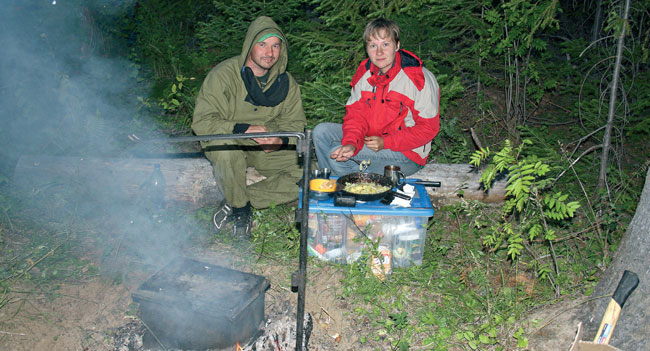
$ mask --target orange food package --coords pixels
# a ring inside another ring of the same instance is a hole
[[[372,272],[378,279],[383,280],[392,273],[392,255],[391,250],[385,247],[380,246],[379,250],[379,257],[371,256],[370,263]]]
[[[326,252],[326,248],[321,244],[319,242],[314,248],[316,251],[322,255]]]

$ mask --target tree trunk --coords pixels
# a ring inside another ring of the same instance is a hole
[[[612,262],[597,285],[592,296],[596,297],[612,294],[625,270],[632,271],[638,275],[640,282],[637,288],[631,295],[623,307],[620,317],[615,327],[610,344],[623,350],[650,350],[650,217],[650,168],[647,174],[643,191],[634,216],[617,250]],[[582,319],[586,327],[584,335],[594,338],[609,300],[609,296],[594,301],[588,304],[585,309],[585,315]]]
[[[52,193],[89,198],[94,197],[98,198],[136,200],[145,195],[143,185],[151,174],[156,163],[160,164],[163,175],[166,181],[165,201],[177,201],[196,208],[211,204],[217,204],[222,198],[222,192],[214,178],[211,165],[204,157],[180,158],[106,158],[100,159],[73,157],[23,156],[18,161],[14,171],[13,182],[16,187],[33,195]],[[473,199],[488,202],[504,201],[506,183],[505,179],[498,180],[489,191],[485,192],[479,182],[480,173],[469,164],[429,164],[422,170],[410,177],[441,182],[441,188],[427,188],[434,202],[440,204],[459,201],[458,193],[462,190],[464,199]],[[260,180],[253,173],[246,177],[251,181]]]
[[[602,12],[602,0],[597,0],[596,3],[596,10],[594,18],[594,23],[592,29],[592,34],[591,41],[594,42],[599,38],[600,30],[601,32]]]
[[[622,58],[623,44],[625,35],[630,4],[630,0],[626,0],[623,18],[624,23],[618,40],[616,60],[615,63],[611,88],[608,115],[604,136],[603,139],[603,146],[600,171],[598,181],[598,189],[604,188],[606,184],[606,171],[608,164],[608,157],[611,144],[611,132],[613,127],[616,102],[620,69]]]

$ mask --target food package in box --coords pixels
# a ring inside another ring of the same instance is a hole
[[[385,231],[391,233],[392,246],[394,267],[408,267],[412,265],[418,265],[422,264],[423,250],[425,244],[426,232],[426,223],[422,223],[423,218],[417,217],[405,217],[397,219],[396,223],[392,223],[393,227]]]
[[[426,233],[426,227],[422,227],[422,221],[428,219],[417,217],[382,216],[346,216],[342,214],[310,214],[309,237],[310,252],[322,259],[335,262],[355,262],[360,256],[367,239],[375,241],[383,248],[389,250],[393,258],[393,266],[398,267],[408,267],[412,265],[418,265],[422,263],[423,250]],[[358,225],[363,222],[363,226]]]
[[[419,265],[422,263],[423,251],[423,239],[419,233],[416,232],[411,234],[396,235],[393,247],[393,261],[394,267],[399,268],[408,267],[412,265]]]
[[[392,254],[391,250],[387,247],[383,246],[378,246],[378,257],[371,256],[370,263],[371,270],[374,275],[381,280],[384,280],[386,276],[390,275],[392,272]]]
[[[338,262],[345,259],[346,254],[345,247],[345,240],[347,228],[347,220],[342,214],[316,214],[310,213],[308,226],[309,232],[309,244],[311,248],[310,252],[322,259]]]

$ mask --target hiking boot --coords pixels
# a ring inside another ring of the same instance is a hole
[[[234,237],[239,239],[246,240],[250,239],[251,235],[251,228],[252,224],[251,221],[252,213],[250,208],[245,208],[233,214],[234,220],[233,229],[233,233]]]
[[[217,233],[221,233],[233,219],[232,216],[233,210],[228,204],[224,204],[223,206],[216,211],[213,217],[213,223],[217,232]]]
[[[227,233],[232,231],[233,237],[246,240],[250,238],[252,212],[250,204],[249,202],[245,207],[238,208],[234,208],[227,204],[225,204],[214,213],[213,220],[214,226],[218,234]]]

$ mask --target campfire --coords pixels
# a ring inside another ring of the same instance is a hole
[[[217,351],[291,351],[295,350],[296,340],[296,324],[294,311],[289,310],[282,314],[275,315],[265,321],[260,327],[259,333],[257,336],[245,343],[236,342],[232,348],[214,349],[207,349]],[[170,351],[179,349],[174,348],[170,348],[164,345],[155,345],[145,346],[143,339],[147,329],[142,321],[138,319],[133,319],[124,326],[113,332],[114,337],[113,342],[114,350],[119,351],[131,351],[162,350],[162,347]],[[303,350],[307,351],[309,338],[313,327],[313,321],[310,314],[305,314],[304,326],[305,336],[303,340]]]
[[[254,340],[250,342],[243,348],[238,345],[236,350],[249,351],[259,351],[263,350],[278,351],[287,351],[296,349],[296,321],[295,314],[292,315],[286,314],[272,319],[268,319],[264,327],[262,329],[264,333]],[[313,326],[313,321],[311,315],[307,313],[304,320],[303,327],[304,329],[303,350],[308,350],[308,342]]]

